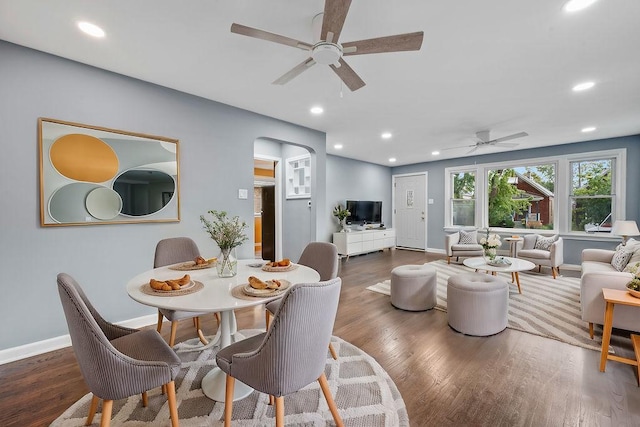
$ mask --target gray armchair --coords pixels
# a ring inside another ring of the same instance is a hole
[[[311,242],[305,248],[297,264],[304,265],[313,269],[319,273],[321,281],[326,281],[337,277],[339,264],[339,260],[337,248],[333,243],[321,242]],[[277,310],[281,302],[281,298],[266,304],[266,328],[269,327],[270,318]],[[333,358],[337,360],[337,355],[332,345],[329,343],[329,349]]]
[[[103,399],[101,422],[101,427],[109,426],[112,412],[113,401],[141,393],[143,406],[147,405],[147,390],[161,386],[166,387],[171,423],[175,427],[179,426],[176,401],[174,380],[181,367],[180,359],[155,330],[138,330],[121,327],[105,321],[91,304],[77,282],[69,275],[61,273],[57,277],[58,289],[77,361],[88,388],[93,394],[86,425],[91,424],[98,405],[99,399]]]
[[[548,250],[544,249],[536,249],[535,246],[538,239],[542,237],[549,237],[536,234],[531,234],[529,235],[524,235],[523,238],[522,246],[517,252],[517,258],[529,261],[538,266],[538,271],[540,271],[542,266],[550,267],[554,279],[556,279],[559,272],[560,267],[563,263],[563,241],[561,237],[558,237],[550,246]]]
[[[230,427],[232,417],[234,384],[236,379],[259,391],[275,397],[276,426],[282,426],[284,422],[284,403],[283,396],[293,393],[317,380],[321,388],[337,426],[344,426],[330,391],[324,371],[326,362],[326,350],[331,338],[340,295],[341,279],[337,278],[325,282],[294,285],[286,292],[267,332],[235,343],[219,351],[216,356],[217,365],[227,374],[225,405],[225,427]]]
[[[476,238],[474,243],[460,243],[460,232],[456,232],[451,234],[445,235],[445,249],[447,253],[447,263],[450,264],[452,257],[455,257],[457,262],[460,257],[478,257],[483,256],[483,249],[479,242],[483,235],[482,233],[476,232]]]
[[[200,254],[198,247],[192,239],[185,237],[162,239],[156,246],[154,260],[154,268],[161,267],[182,262],[191,261],[195,260]],[[167,318],[171,323],[171,330],[170,334],[169,345],[173,347],[175,340],[178,323],[178,321],[185,319],[193,318],[195,327],[199,332],[200,340],[205,344],[207,343],[200,331],[200,321],[199,317],[210,313],[202,312],[194,312],[180,311],[165,309],[158,309],[157,331],[161,332],[163,322],[163,318]],[[219,314],[215,313],[216,318],[219,324]]]

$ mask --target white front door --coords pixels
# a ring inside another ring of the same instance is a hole
[[[419,174],[394,176],[394,227],[396,230],[396,246],[401,247],[424,250],[426,247],[426,196],[426,173]]]

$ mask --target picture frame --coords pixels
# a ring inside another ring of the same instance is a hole
[[[47,118],[38,118],[38,127],[40,190],[40,218],[42,227],[155,222],[180,222],[179,186],[179,141],[175,139]]]

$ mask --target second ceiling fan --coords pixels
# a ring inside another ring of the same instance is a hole
[[[309,68],[317,63],[329,66],[352,92],[363,87],[365,83],[351,67],[344,61],[343,56],[391,52],[420,50],[423,39],[423,31],[343,43],[338,43],[338,41],[352,0],[325,0],[325,4],[320,38],[319,42],[312,44],[269,32],[235,23],[231,27],[231,32],[238,34],[282,44],[309,51],[311,56],[274,81],[273,84],[285,84]]]

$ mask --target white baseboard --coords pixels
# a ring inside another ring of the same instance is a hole
[[[444,249],[432,248],[428,248],[427,247],[426,252],[431,253],[446,255],[446,250]]]
[[[7,349],[0,350],[0,365],[23,359],[63,348],[70,346],[71,342],[69,334],[52,338]],[[141,328],[156,323],[158,316],[154,314],[127,320],[116,323],[119,325],[132,328]]]

